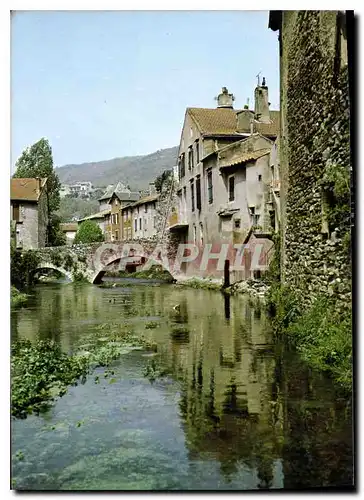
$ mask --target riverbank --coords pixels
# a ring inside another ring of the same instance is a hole
[[[175,281],[169,272],[163,269],[158,266],[154,266],[147,270],[131,272],[123,271],[109,271],[105,273],[105,277],[130,278],[149,279],[160,280],[167,283],[171,283]]]
[[[349,394],[352,389],[352,371],[353,367],[352,352],[352,314],[351,303],[344,309],[338,309],[334,300],[324,295],[317,297],[310,307],[302,310],[302,304],[293,290],[281,284],[273,283],[270,288],[267,297],[267,309],[272,317],[272,324],[276,337],[296,349],[307,364],[313,368],[327,373]]]
[[[29,295],[26,294],[19,291],[15,286],[11,286],[11,307],[16,308],[14,307],[19,307],[23,305],[27,302]]]

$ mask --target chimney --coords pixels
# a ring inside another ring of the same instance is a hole
[[[265,77],[263,77],[262,85],[259,84],[259,76],[258,79],[258,84],[255,90],[254,96],[255,98],[255,110],[254,108],[255,115],[255,119],[260,122],[265,123],[271,123],[270,116],[269,107],[268,92],[268,88],[266,85]]]
[[[154,182],[150,182],[152,183],[149,183],[149,195],[153,195],[156,194],[156,191]]]
[[[217,107],[220,108],[228,108],[233,109],[233,102],[235,99],[234,95],[228,93],[228,89],[226,87],[222,87],[222,90],[220,94],[215,98],[218,102]]]

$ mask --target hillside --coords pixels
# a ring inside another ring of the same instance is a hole
[[[77,164],[71,164],[56,168],[56,171],[62,183],[71,183],[79,181],[91,181],[95,187],[104,186],[115,183],[119,180],[130,185],[132,189],[138,190],[147,188],[149,182],[151,182],[162,172],[166,169],[171,168],[177,164],[177,160],[178,146],[160,150],[148,155],[116,158],[109,160],[89,163]]]

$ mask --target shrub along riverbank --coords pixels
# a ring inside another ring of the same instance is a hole
[[[317,297],[308,309],[302,310],[300,302],[292,289],[279,283],[272,283],[267,298],[267,308],[271,315],[274,332],[279,339],[285,341],[287,345],[295,348],[306,362],[312,367],[326,372],[348,392],[352,387],[352,310],[350,305],[344,309],[338,309],[334,300],[324,295]]]
[[[19,291],[15,286],[11,286],[11,307],[19,307],[27,302],[28,298],[28,295]]]

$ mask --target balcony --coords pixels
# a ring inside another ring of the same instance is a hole
[[[177,230],[179,230],[188,229],[188,225],[187,216],[185,212],[181,212],[175,211],[169,216],[167,224],[168,229],[172,231]]]

